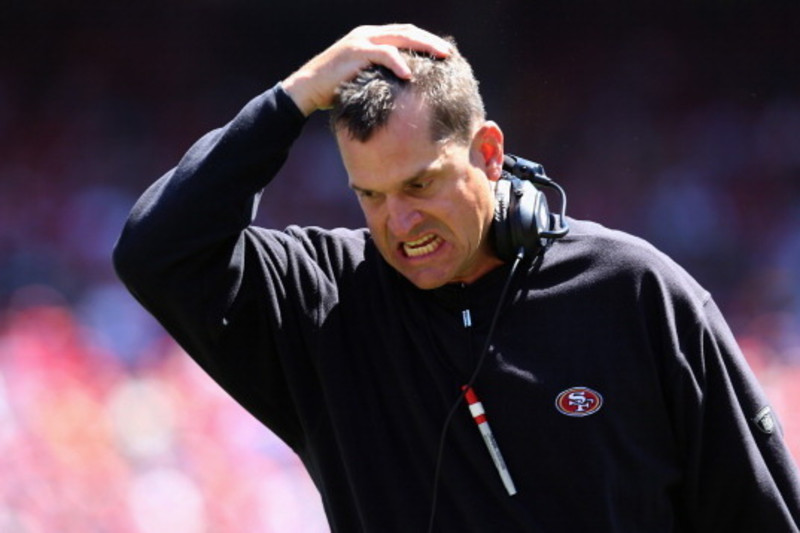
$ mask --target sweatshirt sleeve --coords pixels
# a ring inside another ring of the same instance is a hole
[[[161,270],[168,263],[178,262],[244,230],[252,221],[261,191],[277,173],[287,157],[289,148],[299,134],[305,119],[279,84],[252,100],[224,127],[211,131],[197,141],[182,158],[177,166],[148,188],[135,205],[114,251],[114,263],[118,273],[125,282],[133,281],[153,269]]]
[[[708,295],[692,324],[683,324],[678,331],[681,355],[672,377],[672,399],[678,440],[685,462],[685,477],[681,500],[691,531],[707,531],[785,533],[800,531],[800,489],[796,465],[784,441],[779,422],[759,384],[756,380],[721,313],[712,299]]]
[[[179,344],[233,397],[292,445],[293,436],[298,434],[280,361],[277,356],[281,340],[278,326],[286,295],[280,284],[282,275],[289,270],[289,248],[298,247],[287,233],[250,227],[261,192],[282,166],[295,139],[300,133],[306,119],[279,84],[250,101],[228,124],[203,136],[186,153],[176,167],[152,184],[135,204],[114,249],[113,260],[117,274],[137,300],[153,314]],[[304,272],[294,273],[313,285],[312,260]],[[292,290],[300,294],[302,287]]]

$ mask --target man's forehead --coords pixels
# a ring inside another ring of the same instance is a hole
[[[399,96],[395,102],[394,108],[386,124],[374,134],[388,133],[401,138],[412,136],[433,142],[430,108],[424,100],[410,91],[406,91]]]
[[[460,157],[456,151],[469,149],[453,142],[445,143],[427,143],[428,150],[412,152],[408,152],[408,156],[383,159],[379,157],[373,158],[367,164],[356,157],[351,157],[351,164],[345,164],[348,175],[348,185],[356,191],[388,192],[394,190],[401,190],[406,186],[418,181],[434,177],[446,172],[456,164],[455,159]]]
[[[443,171],[449,165],[445,154],[440,155],[442,156],[415,162],[418,164],[395,168],[387,168],[383,173],[360,173],[358,167],[352,172],[348,171],[348,177],[349,187],[357,191],[362,190],[378,191],[385,189],[400,188],[435,175]]]

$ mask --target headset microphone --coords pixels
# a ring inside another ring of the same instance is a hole
[[[495,191],[496,203],[493,227],[494,243],[498,256],[509,261],[521,253],[535,253],[547,245],[549,241],[563,237],[568,233],[569,229],[566,219],[566,194],[560,186],[546,175],[542,165],[511,154],[505,154],[502,177],[497,182]],[[561,202],[560,214],[552,214],[549,209],[546,198],[540,188],[554,188],[560,196]]]

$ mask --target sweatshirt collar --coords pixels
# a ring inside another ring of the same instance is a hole
[[[438,304],[452,311],[462,311],[466,306],[477,310],[488,307],[493,309],[510,272],[511,266],[508,262],[490,271],[471,284],[459,283],[451,283],[435,289],[423,291]]]

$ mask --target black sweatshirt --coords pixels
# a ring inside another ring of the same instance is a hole
[[[670,259],[640,239],[585,221],[571,220],[571,233],[548,248],[540,261],[525,261],[513,276],[507,298],[498,300],[511,269],[504,265],[470,285],[453,285],[426,291],[417,289],[383,262],[367,230],[290,227],[280,232],[251,226],[260,191],[278,171],[305,121],[279,85],[251,101],[229,124],[200,138],[175,168],[149,188],[135,206],[114,252],[115,268],[130,290],[192,357],[234,398],[299,454],[319,490],[333,532],[421,532],[427,530],[440,435],[452,405],[459,403],[448,427],[441,460],[435,531],[449,532],[712,532],[783,533],[799,531],[800,499],[796,470],[768,404],[710,295]],[[518,492],[509,497],[465,402],[458,398],[486,343],[487,357],[474,385]],[[499,305],[497,326],[487,345],[488,324]]]

